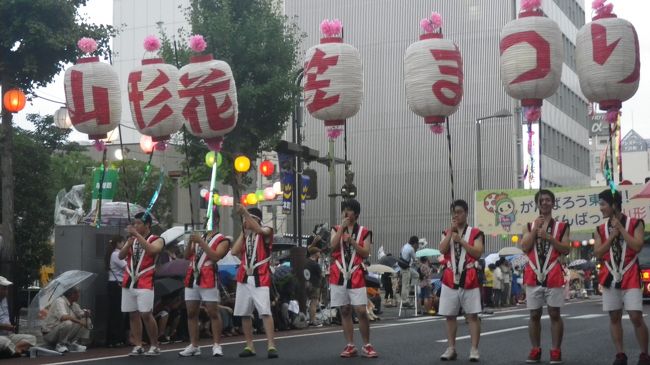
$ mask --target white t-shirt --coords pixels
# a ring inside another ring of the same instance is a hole
[[[122,283],[123,279],[124,272],[127,264],[126,260],[119,260],[119,250],[117,249],[111,253],[110,264],[110,270],[108,273],[108,281],[116,281]]]
[[[502,288],[503,279],[503,275],[500,268],[498,267],[497,266],[493,272],[494,277],[493,282],[493,289],[496,290],[501,290]]]

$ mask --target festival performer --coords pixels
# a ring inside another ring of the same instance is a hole
[[[190,343],[183,351],[179,352],[179,357],[201,356],[201,350],[198,345],[199,339],[199,315],[201,302],[203,302],[210,320],[213,340],[212,355],[216,357],[224,356],[220,342],[222,327],[222,322],[219,313],[220,292],[218,286],[218,279],[217,262],[226,255],[230,247],[230,239],[217,231],[206,232],[205,237],[198,234],[191,234],[186,250],[185,255],[189,262],[185,280],[185,299],[188,321],[188,330],[190,337]],[[214,226],[218,226],[217,221]]]
[[[477,228],[468,226],[467,220],[468,212],[468,204],[463,200],[457,200],[452,203],[452,219],[450,227],[446,229],[439,247],[440,251],[444,256],[445,267],[442,279],[442,285],[439,303],[439,313],[446,318],[448,346],[446,350],[439,358],[444,361],[457,359],[457,353],[455,348],[457,328],[457,317],[462,307],[469,325],[471,340],[471,346],[469,358],[469,362],[478,362],[480,358],[478,347],[480,338],[480,324],[478,315],[482,310],[477,268],[478,260],[484,252],[484,233]]]
[[[262,225],[262,211],[257,208],[251,208],[247,210],[241,205],[237,205],[236,211],[242,218],[243,231],[235,242],[231,251],[233,255],[241,258],[241,263],[236,276],[237,286],[234,311],[234,316],[242,316],[242,327],[247,345],[238,357],[251,357],[256,355],[253,343],[252,315],[254,307],[262,319],[268,344],[267,358],[277,358],[279,355],[274,343],[274,324],[271,310],[270,297],[271,274],[270,263],[273,239],[273,229]]]
[[[641,352],[639,356],[638,365],[650,365],[650,358],[648,354],[648,330],[643,317],[642,294],[638,256],[644,244],[644,224],[643,220],[628,217],[621,212],[622,206],[622,198],[620,192],[608,189],[599,193],[600,205],[600,211],[607,222],[597,227],[594,250],[594,255],[601,260],[601,267],[599,275],[599,282],[603,287],[602,299],[603,311],[609,312],[610,322],[610,331],[616,350],[614,365],[627,365],[627,356],[624,351],[623,340],[622,317],[623,309],[626,310],[634,327],[636,336]]]
[[[127,263],[122,285],[122,312],[129,312],[130,322],[131,340],[135,346],[129,355],[134,356],[144,355],[149,356],[155,356],[160,354],[158,343],[158,328],[152,312],[154,301],[154,286],[153,279],[157,255],[161,252],[164,246],[164,239],[150,233],[152,221],[151,215],[143,211],[135,215],[132,225],[127,226],[127,231],[130,236],[125,244],[119,252],[119,259],[126,259]],[[145,352],[142,346],[142,321],[144,323],[151,345],[149,350]]]
[[[561,346],[564,329],[560,311],[564,304],[564,291],[563,287],[565,283],[563,271],[558,259],[569,252],[570,246],[570,227],[568,223],[554,220],[552,214],[555,203],[555,196],[551,190],[541,189],[534,196],[540,215],[535,221],[526,225],[523,230],[522,249],[527,256],[529,263],[525,268],[523,283],[526,289],[526,297],[527,307],[530,311],[529,328],[529,335],[532,348],[526,361],[528,363],[538,363],[541,359],[541,318],[544,304],[546,304],[551,323],[552,348],[550,350],[550,364],[562,364]]]
[[[372,239],[372,233],[368,228],[357,224],[360,213],[360,203],[354,199],[349,199],[342,202],[342,211],[343,219],[340,225],[332,228],[332,236],[330,241],[332,261],[330,268],[330,278],[331,306],[339,309],[344,334],[347,344],[340,356],[346,358],[357,356],[357,351],[353,339],[353,327],[352,310],[354,310],[359,321],[359,328],[363,342],[362,352],[363,356],[373,358],[379,356],[369,341],[370,334],[369,319],[367,311],[367,296],[366,292],[365,271],[363,260],[369,256]]]

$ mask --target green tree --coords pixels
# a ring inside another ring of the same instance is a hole
[[[0,4],[0,82],[4,91],[17,86],[29,95],[36,87],[47,85],[67,64],[74,61],[79,54],[76,48],[76,41],[83,36],[92,37],[98,41],[98,54],[105,54],[110,36],[113,31],[111,27],[89,24],[77,14],[77,8],[86,4],[87,0],[2,0]],[[14,161],[14,153],[12,114],[2,108],[2,126],[0,133],[1,153],[0,151],[2,190],[2,225],[3,247],[0,253],[0,274],[13,278],[16,253],[24,249],[15,249],[15,241],[22,245],[38,244],[31,240],[16,241],[14,235],[14,227],[18,227],[20,216],[14,209],[14,192],[15,188]],[[26,282],[16,281],[16,287],[23,286]],[[24,157],[32,157],[34,152],[30,151]]]
[[[238,191],[242,182],[236,178],[232,168],[232,161],[239,153],[254,158],[263,151],[273,149],[279,140],[290,117],[299,88],[294,83],[299,65],[299,46],[302,34],[294,23],[282,14],[281,3],[275,0],[193,0],[186,13],[193,34],[203,34],[208,44],[207,52],[230,64],[237,87],[239,114],[237,127],[227,135],[224,144],[221,180]],[[192,181],[209,180],[209,171],[203,162],[207,148],[194,137],[189,136],[188,148],[182,147],[180,151],[188,153]],[[174,41],[168,36],[163,34],[163,56],[168,60],[176,60],[180,65],[186,63],[190,53],[183,42]],[[189,35],[180,30],[178,36],[185,41]]]
[[[53,115],[48,115],[42,116],[38,114],[28,114],[27,119],[35,128],[34,130],[28,132],[33,139],[38,142],[50,152],[61,151],[69,152],[72,151],[82,151],[83,149],[78,143],[67,141],[68,137],[72,131],[72,129],[62,129],[57,127],[54,123],[54,119]]]

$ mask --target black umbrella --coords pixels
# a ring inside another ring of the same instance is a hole
[[[156,279],[154,282],[154,292],[156,297],[161,297],[169,295],[174,293],[184,288],[184,284],[182,280],[171,278],[164,278],[160,279]]]
[[[390,267],[394,267],[397,263],[397,259],[393,256],[384,256],[379,260],[379,264],[385,265]]]
[[[189,265],[189,261],[185,259],[176,259],[163,264],[156,269],[155,277],[185,277],[187,269]]]

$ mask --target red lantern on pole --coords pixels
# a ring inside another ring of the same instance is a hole
[[[265,160],[260,163],[259,170],[260,168],[260,173],[265,177],[269,177],[273,175],[275,169],[275,165],[270,161],[269,160]]]
[[[131,112],[134,124],[141,133],[152,137],[154,142],[164,141],[168,139],[170,135],[178,131],[182,126],[177,88],[179,73],[176,67],[164,63],[162,58],[149,58],[141,60],[141,66],[137,67],[128,75],[128,95]],[[154,36],[147,36],[143,44],[147,52],[156,52],[160,47],[160,40]]]
[[[223,141],[223,136],[236,127],[238,113],[238,108],[236,86],[230,66],[224,61],[214,60],[212,54],[198,55],[191,57],[190,63],[180,69],[180,76],[178,80],[178,91],[180,99],[181,113],[188,131],[195,136],[203,139],[211,150],[219,152]],[[190,38],[190,47],[195,53],[203,52],[207,46],[201,35],[195,35]]]
[[[425,124],[429,125],[433,133],[443,133],[446,118],[458,110],[463,94],[463,61],[458,47],[453,41],[443,38],[442,29],[442,18],[439,13],[433,12],[430,17],[419,21],[424,33],[420,35],[420,40],[410,45],[404,54],[404,71],[406,96],[410,109],[416,114],[424,118]]]
[[[6,91],[3,97],[3,102],[4,108],[8,111],[12,113],[16,113],[20,111],[24,108],[26,103],[26,99],[25,95],[21,90],[17,88],[13,88]]]
[[[541,9],[541,0],[523,0],[519,18],[509,22],[503,27],[500,37],[500,73],[502,82],[507,94],[513,98],[521,100],[521,104],[526,110],[525,116],[527,122],[535,122],[540,119],[543,99],[548,98],[556,92],[560,84],[564,52],[562,40],[562,33],[557,23],[545,16]]]
[[[75,65],[66,70],[64,80],[67,108],[73,127],[78,131],[89,135],[89,139],[97,140],[106,138],[108,132],[116,128],[120,122],[121,116],[121,95],[118,77],[112,66],[105,63],[99,62],[99,57],[85,57],[77,60]],[[91,38],[81,38],[78,43],[78,47],[88,55],[97,49],[97,43]]]
[[[324,19],[319,28],[324,37],[320,39],[320,44],[312,47],[306,53],[304,72],[304,97],[306,109],[315,118],[324,121],[327,129],[327,134],[330,139],[336,139],[342,132],[347,119],[353,117],[360,109],[363,96],[363,71],[359,51],[351,45],[343,43],[342,32],[342,23],[338,20],[332,20]]]
[[[579,241],[574,241],[573,243],[573,247],[575,248],[579,248],[581,244],[580,243]]]
[[[623,101],[630,99],[636,92],[639,86],[640,76],[640,53],[638,36],[634,27],[630,22],[619,18],[612,12],[613,8],[612,4],[605,5],[605,1],[601,0],[593,2],[592,6],[596,12],[592,22],[585,25],[579,30],[576,39],[576,66],[582,92],[590,102],[598,102],[601,110],[608,111],[606,118],[610,123],[616,122]]]
[[[146,135],[142,135],[139,143],[142,151],[146,154],[150,154],[153,152],[154,148],[154,143],[151,136]]]

